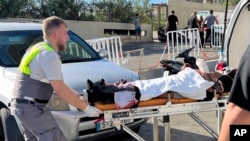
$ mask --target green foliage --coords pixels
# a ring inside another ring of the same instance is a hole
[[[40,19],[45,18],[49,16],[56,15],[66,20],[72,20],[93,21],[116,22],[131,23],[136,13],[140,14],[141,23],[145,23],[150,24],[151,22],[151,5],[149,4],[150,0],[40,0],[40,2],[37,0],[0,0],[0,18],[8,18],[6,17],[15,18],[15,17],[22,18],[33,18]],[[229,5],[235,5],[241,0],[229,0]],[[162,18],[165,19],[165,17]]]
[[[1,0],[0,3],[0,18],[9,17],[23,17],[21,16],[28,14],[25,12],[28,12],[32,7],[31,5],[32,3],[26,0]]]
[[[136,13],[139,13],[142,21],[142,23],[150,23],[150,18],[149,14],[150,10],[149,0],[87,0],[89,1],[83,0],[41,0],[38,3],[37,0],[0,0],[0,18],[6,18],[8,17],[13,18],[17,17],[24,18],[35,18],[39,19],[54,15],[58,16],[66,20],[74,20],[95,21],[114,22],[118,22],[131,23]]]
[[[148,13],[149,13],[150,9],[149,0],[134,0],[136,1],[130,0],[96,0],[94,4],[95,10],[94,8],[95,13],[96,21],[115,22],[131,23],[136,13],[140,13],[139,14],[143,24],[150,21],[150,17]]]
[[[75,2],[77,1],[71,0],[49,0],[51,1],[46,1],[41,3],[39,12],[41,17],[44,18],[49,16],[54,15],[58,16],[66,20],[83,20],[86,18],[94,19],[91,17],[89,5],[83,1]],[[86,16],[87,15],[89,16]]]
[[[228,0],[228,4],[229,6],[233,6],[237,5],[240,1],[241,0]],[[224,5],[226,5],[226,2],[224,2]]]

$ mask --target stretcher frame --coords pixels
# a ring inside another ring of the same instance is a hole
[[[171,139],[169,119],[169,115],[187,114],[198,123],[208,132],[213,136],[213,137],[218,138],[218,133],[219,133],[223,117],[223,112],[225,111],[227,104],[227,96],[223,96],[218,99],[215,96],[211,101],[197,102],[186,103],[176,104],[172,104],[171,102],[170,93],[168,96],[168,102],[164,105],[157,106],[141,107],[129,109],[114,110],[110,110],[104,111],[104,120],[107,121],[113,121],[115,126],[117,130],[123,130],[134,138],[139,141],[145,141],[144,139],[125,125],[120,122],[120,120],[130,119],[147,118],[152,118],[153,128],[153,140],[155,141],[159,141],[159,136],[158,122],[159,122],[163,123],[164,129],[164,140],[166,141],[170,141]],[[208,111],[213,111],[217,112],[217,132],[212,128],[197,115],[196,112],[210,112]],[[205,105],[210,105],[212,104],[216,105],[214,106],[216,107],[210,107],[204,108]]]

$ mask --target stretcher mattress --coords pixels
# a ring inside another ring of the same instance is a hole
[[[167,95],[166,94],[149,100],[143,101],[140,102],[138,106],[139,107],[157,106],[160,105],[166,105],[168,101]],[[171,93],[171,104],[179,104],[186,103],[197,102],[197,100],[189,98],[173,98],[174,93]],[[95,107],[103,111],[111,110],[115,110],[117,109],[115,103],[109,104],[103,104],[100,102],[95,102]],[[222,97],[220,96],[225,96],[229,94],[230,93],[224,93],[222,94],[216,94],[216,98],[219,99]]]
[[[164,105],[168,102],[168,98],[164,97],[157,97],[149,100],[143,101],[141,101],[138,106],[139,107],[144,107],[151,106]],[[95,107],[103,111],[110,110],[115,110],[117,109],[115,104],[111,103],[113,104],[103,104],[100,102],[96,102],[95,105]],[[173,104],[184,103],[195,102],[198,100],[187,98],[171,98],[171,103]]]

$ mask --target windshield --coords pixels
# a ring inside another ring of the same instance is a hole
[[[0,66],[7,67],[17,67],[21,60],[21,59],[25,52],[27,48],[41,41],[43,41],[42,33],[41,29],[36,31],[8,31],[0,32]],[[60,58],[61,56],[62,63],[66,63],[79,62],[97,60],[102,58],[94,51],[92,47],[91,47],[83,40],[78,36],[72,32],[68,31],[69,36],[69,40],[67,43],[67,48],[63,51],[59,52]]]

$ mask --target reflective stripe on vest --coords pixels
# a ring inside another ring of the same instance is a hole
[[[45,42],[40,42],[42,43],[39,43],[35,45],[28,49],[23,57],[19,66],[19,70],[24,73],[28,75],[30,75],[31,72],[30,71],[29,64],[35,57],[36,56],[42,51],[45,50],[50,51],[54,51],[54,49],[49,45]]]

